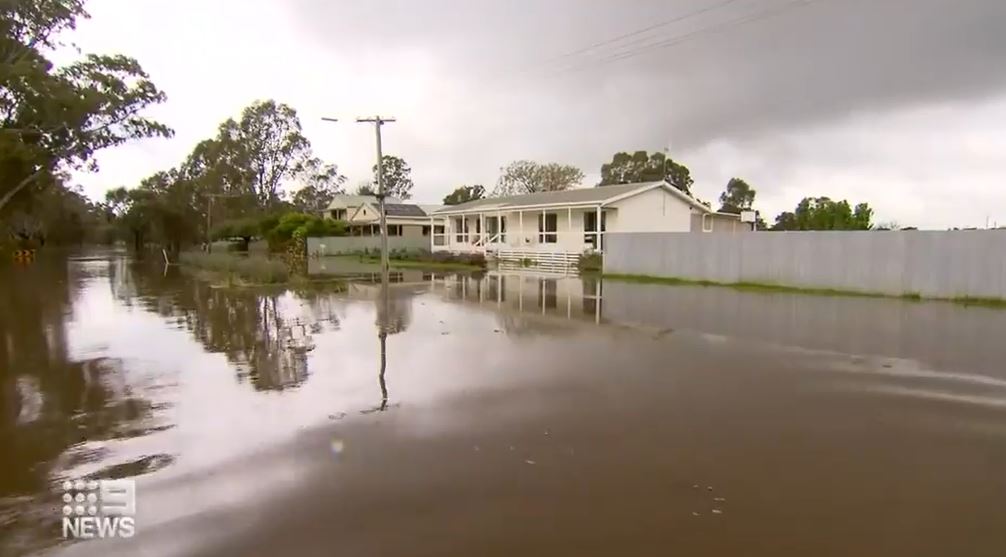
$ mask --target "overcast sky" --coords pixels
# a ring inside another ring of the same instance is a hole
[[[770,222],[779,211],[792,209],[802,197],[823,195],[873,205],[877,220],[929,228],[984,226],[987,220],[1006,223],[1006,0],[423,0],[90,0],[91,18],[71,37],[84,52],[123,53],[137,58],[169,99],[152,113],[177,131],[173,139],[147,141],[102,153],[100,173],[79,177],[94,198],[119,185],[133,186],[152,172],[178,164],[199,140],[213,135],[218,124],[257,99],[273,98],[296,108],[318,155],[339,165],[351,189],[369,176],[374,160],[373,129],[348,120],[378,113],[399,119],[384,129],[385,153],[403,157],[412,167],[417,202],[437,202],[457,185],[483,183],[491,190],[501,167],[514,158],[573,164],[585,171],[588,186],[597,182],[600,166],[619,150],[664,150],[691,169],[699,198],[715,200],[731,176],[743,177],[759,191],[756,205]],[[322,123],[321,116],[343,117],[347,123]]]

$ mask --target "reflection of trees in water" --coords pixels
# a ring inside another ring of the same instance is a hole
[[[148,309],[172,320],[189,331],[210,352],[224,353],[236,369],[239,379],[248,378],[257,390],[279,390],[300,385],[308,378],[308,353],[314,348],[313,335],[339,326],[332,286],[326,290],[305,288],[294,291],[214,288],[203,282],[189,279],[172,270],[166,275],[125,268],[125,272],[132,274],[131,279],[113,281],[112,285],[135,283],[138,302]],[[133,295],[128,291],[118,295]]]
[[[126,381],[123,361],[106,358],[71,361],[67,347],[66,320],[72,315],[73,303],[86,280],[105,270],[99,262],[68,263],[64,260],[52,261],[43,258],[29,266],[0,268],[0,443],[3,453],[3,472],[0,477],[0,554],[7,548],[24,547],[51,542],[53,529],[49,528],[48,521],[58,519],[48,498],[49,485],[54,476],[78,465],[99,460],[105,453],[84,443],[139,436],[160,429],[151,421],[155,406]]]

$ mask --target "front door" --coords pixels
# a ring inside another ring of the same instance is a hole
[[[486,218],[486,229],[489,239],[489,243],[505,243],[506,225],[506,217],[500,216],[490,216]]]

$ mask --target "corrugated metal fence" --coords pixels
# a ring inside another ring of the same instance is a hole
[[[891,294],[946,298],[973,297],[1006,299],[1006,230],[976,231],[878,231],[766,232],[733,235],[689,233],[608,233],[604,260],[604,273],[656,276],[729,283],[746,282]]]

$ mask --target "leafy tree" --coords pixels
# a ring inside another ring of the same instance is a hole
[[[142,251],[150,234],[154,199],[150,191],[137,188],[131,190],[120,187],[106,192],[106,203],[113,214],[117,225],[121,231],[130,241],[137,252]]]
[[[661,152],[656,152],[649,154],[645,151],[637,151],[632,154],[621,152],[615,154],[610,162],[602,165],[600,186],[666,180],[672,185],[686,194],[690,194],[690,189],[694,182],[687,167],[676,162]]]
[[[314,215],[291,212],[281,216],[273,227],[264,233],[269,242],[271,250],[277,250],[295,237],[343,236],[348,234],[348,227],[346,222],[327,219]]]
[[[345,181],[345,177],[338,173],[338,168],[334,165],[328,164],[309,169],[305,174],[305,185],[299,190],[294,193],[292,202],[294,207],[301,212],[321,212],[326,208],[335,195],[342,193],[342,185]]]
[[[413,182],[411,178],[411,169],[407,163],[402,159],[396,156],[384,155],[382,159],[383,183],[386,196],[402,199],[407,199],[411,198],[411,190],[413,186]],[[378,179],[377,168],[375,164],[373,168],[374,178],[375,185]]]
[[[359,184],[355,192],[357,195],[376,196],[376,188],[371,182],[365,181]]]
[[[216,240],[236,238],[240,238],[242,242],[240,247],[240,251],[247,251],[251,240],[261,234],[260,227],[260,219],[246,217],[222,222],[214,228],[211,233],[211,237]]]
[[[865,203],[861,203],[852,208],[846,200],[836,202],[827,197],[804,198],[797,206],[793,212],[784,212],[777,216],[773,230],[871,230],[873,210]]]
[[[501,168],[501,175],[493,192],[493,196],[504,196],[553,191],[560,191],[572,188],[582,182],[584,175],[579,169],[573,166],[554,163],[539,163],[527,160],[513,161],[505,167]]]
[[[307,208],[329,192],[338,190],[344,180],[334,165],[327,165],[314,156],[309,140],[303,135],[300,121],[295,110],[288,105],[271,100],[256,102],[244,109],[239,119],[228,119],[221,124],[215,137],[199,142],[179,169],[180,178],[192,183],[201,196],[211,193],[227,196],[218,198],[222,212],[231,218],[252,217],[281,209],[285,204],[285,185],[298,180],[311,187],[295,200]]]
[[[108,243],[113,240],[110,226],[107,221],[104,208],[91,202],[83,193],[79,186],[69,186],[62,182],[38,192],[33,196],[18,203],[10,209],[2,220],[4,230],[18,244],[25,248],[49,245],[79,245],[85,242],[100,243]]]
[[[222,170],[226,172],[232,167],[242,182],[232,185],[252,196],[260,210],[276,206],[283,197],[282,187],[284,183],[302,175],[317,163],[312,154],[310,142],[302,133],[302,127],[296,112],[292,107],[272,100],[256,102],[244,109],[239,120],[229,119],[220,126],[216,140],[219,144],[218,163],[225,165]]]
[[[719,200],[721,205],[720,212],[736,213],[751,210],[756,196],[756,191],[742,179],[738,178],[732,178],[728,183],[725,191],[720,195]]]
[[[68,170],[96,169],[95,155],[98,151],[136,139],[172,135],[169,127],[140,115],[146,107],[163,102],[165,98],[134,59],[120,55],[104,56],[90,55],[59,68],[45,56],[59,46],[56,38],[61,32],[75,28],[77,20],[88,17],[81,0],[47,0],[42,2],[12,1],[0,2],[0,107],[0,212],[19,199],[23,201],[60,182],[59,176]]]
[[[473,186],[461,186],[457,188],[451,193],[446,196],[443,200],[443,205],[455,205],[475,200],[481,199],[485,197],[485,188],[481,185],[475,185]]]
[[[197,194],[194,184],[182,178],[176,169],[155,173],[142,181],[138,188],[127,189],[122,187],[106,192],[105,208],[122,235],[130,241],[135,249],[141,251],[149,242],[158,242],[171,252],[176,253],[185,245],[200,241],[203,237],[202,221],[204,204]]]
[[[313,217],[301,226],[304,237],[344,236],[348,234],[348,226],[345,221],[328,219],[312,216]]]

